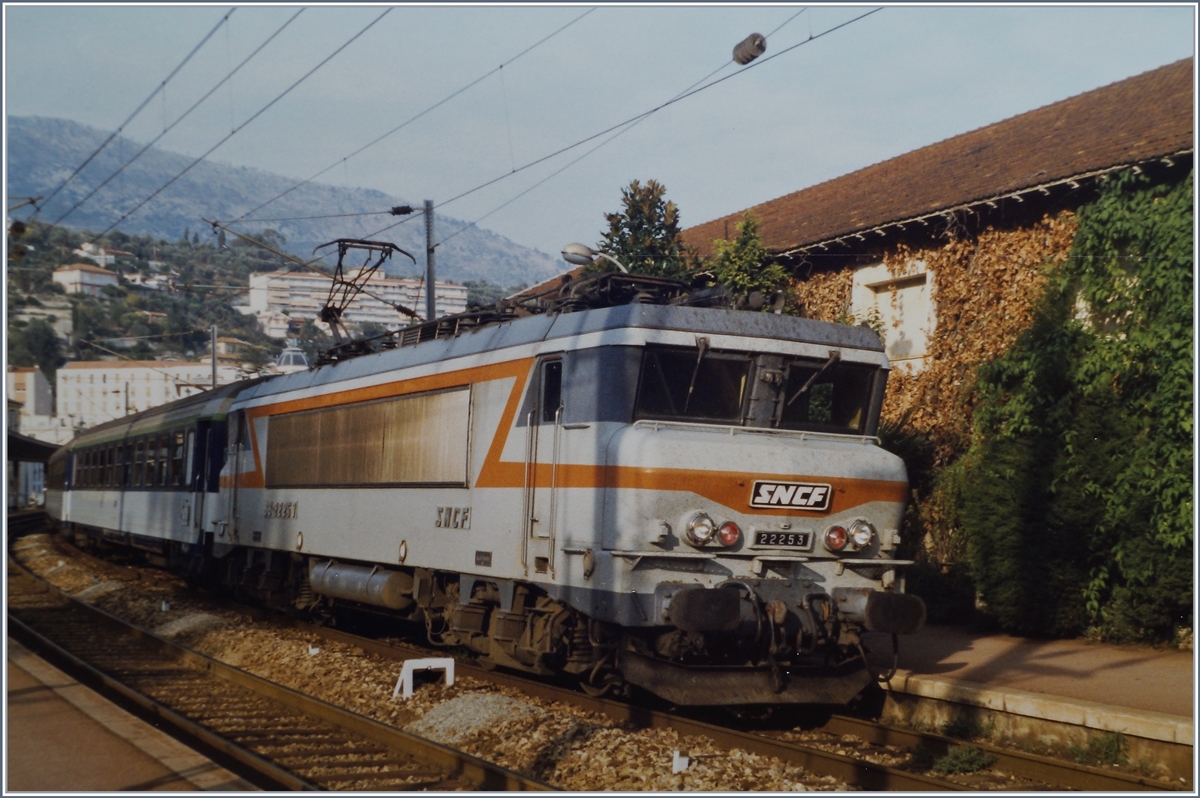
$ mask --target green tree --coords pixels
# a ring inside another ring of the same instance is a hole
[[[486,280],[468,280],[463,283],[468,290],[467,302],[468,306],[483,306],[490,305],[498,300],[516,293],[529,287],[523,283],[505,288],[500,285],[491,283]]]
[[[718,239],[713,242],[715,256],[705,264],[713,274],[717,282],[726,286],[736,295],[746,295],[758,290],[768,297],[787,283],[788,276],[782,265],[768,260],[768,252],[758,228],[758,221],[748,212],[743,215],[743,220],[737,227],[738,237],[732,241]]]
[[[1071,634],[1090,625],[1103,636],[1119,640],[1168,641],[1177,627],[1190,625],[1192,613],[1193,484],[1193,177],[1174,184],[1151,184],[1146,177],[1127,172],[1108,183],[1098,200],[1082,208],[1070,258],[1050,273],[1047,290],[1032,325],[1002,357],[978,371],[972,447],[963,458],[959,514],[971,553],[972,569],[985,603],[1007,629],[1031,634]]]
[[[636,179],[626,188],[622,190],[623,212],[604,214],[609,226],[599,247],[601,251],[622,263],[629,272],[685,280],[690,279],[695,267],[695,258],[682,241],[677,205],[665,199],[665,187],[651,179],[644,186]],[[612,271],[616,268],[607,261],[602,260],[585,270],[585,274]]]
[[[55,384],[55,371],[66,362],[63,344],[51,325],[42,319],[35,319],[22,329],[10,329],[9,344],[9,360],[12,364],[23,367],[36,366],[44,373],[51,385]]]

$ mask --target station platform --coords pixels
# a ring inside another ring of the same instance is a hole
[[[258,789],[162,732],[145,723],[69,677],[9,638],[7,642],[7,691],[5,792],[194,791],[248,791]]]
[[[910,714],[893,720],[911,720],[917,701],[948,702],[976,710],[976,715],[1014,718],[1009,727],[1043,739],[1078,740],[1080,735],[1117,733],[1174,748],[1176,761],[1191,760],[1190,750],[1194,746],[1195,676],[1193,652],[1138,645],[1117,645],[1075,640],[1035,640],[948,626],[927,626],[915,635],[901,636],[898,670],[884,687],[897,705],[897,714]],[[891,643],[887,635],[864,635],[871,652],[869,658],[879,673],[891,666]]]

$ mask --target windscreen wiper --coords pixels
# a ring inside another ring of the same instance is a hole
[[[793,396],[786,401],[785,406],[791,406],[795,400],[808,391],[815,381],[831,367],[835,363],[841,360],[841,353],[837,350],[831,350],[828,359],[797,391]]]
[[[683,410],[686,415],[694,389],[700,366],[705,355],[709,347],[709,339],[705,337],[698,337],[697,342],[698,354],[691,378]]]

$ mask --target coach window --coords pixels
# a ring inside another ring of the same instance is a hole
[[[169,485],[169,478],[171,462],[170,458],[171,454],[171,438],[170,434],[161,434],[159,438],[158,477],[157,483],[159,487],[165,487]]]
[[[172,436],[172,451],[170,485],[175,486],[179,486],[183,484],[184,474],[184,435],[183,431],[175,431]]]
[[[104,483],[106,487],[112,487],[113,483],[114,459],[114,451],[115,447],[112,444],[104,448]]]
[[[542,422],[552,423],[556,420],[558,411],[562,406],[562,360],[556,360],[543,363],[542,372]]]
[[[186,444],[184,464],[185,468],[184,485],[190,490],[193,486],[193,465],[195,446],[195,430],[188,430],[186,437]]]
[[[134,486],[141,487],[144,482],[144,478],[146,463],[146,439],[142,438],[136,442],[136,452],[134,466]]]
[[[132,443],[127,440],[123,447],[122,468],[122,475],[121,482],[122,486],[127,488],[132,486],[133,482],[134,447]]]
[[[158,436],[151,436],[147,442],[146,470],[144,484],[148,487],[156,487],[158,483],[159,459],[159,440]]]

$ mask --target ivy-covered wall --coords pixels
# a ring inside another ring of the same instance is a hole
[[[1074,634],[1087,630],[1112,639],[1164,639],[1191,622],[1192,472],[1192,179],[1158,185],[1128,171],[1109,181],[1095,202],[1015,229],[993,229],[928,248],[894,247],[881,256],[894,275],[923,260],[933,277],[937,320],[923,371],[894,370],[884,410],[885,433],[909,463],[914,492],[906,524],[906,546],[936,566],[967,565],[987,609],[1009,630],[1030,634]],[[792,288],[803,314],[827,320],[847,321],[852,270],[818,272]]]
[[[974,409],[970,445],[959,462],[954,480],[960,521],[976,583],[991,612],[1010,630],[1036,634],[1070,634],[1087,628],[1108,639],[1161,641],[1191,624],[1193,600],[1193,176],[1175,185],[1156,184],[1128,171],[1110,182],[1097,201],[1082,208],[1069,259],[1047,269],[1048,278],[1030,325],[1004,353],[980,368],[970,394]]]

